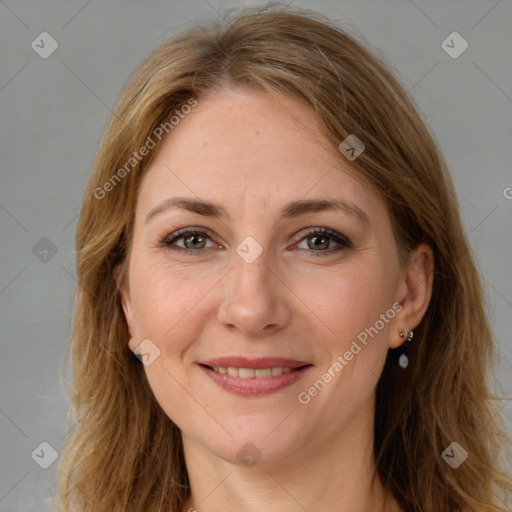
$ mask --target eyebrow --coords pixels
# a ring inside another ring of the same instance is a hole
[[[340,211],[348,215],[355,216],[363,223],[369,226],[370,222],[369,218],[364,211],[354,204],[340,199],[313,199],[309,200],[300,200],[294,201],[286,205],[281,209],[280,216],[283,220],[293,218],[310,213],[316,213],[324,211]],[[193,198],[183,197],[173,197],[165,200],[150,211],[147,215],[145,221],[147,223],[153,218],[165,212],[174,208],[182,209],[207,217],[223,219],[230,219],[229,215],[223,206],[212,202]]]

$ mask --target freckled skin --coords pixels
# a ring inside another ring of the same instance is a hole
[[[293,511],[289,496],[270,479],[267,471],[304,502],[335,506],[342,496],[347,504],[369,503],[369,496],[380,496],[378,491],[368,491],[373,437],[374,391],[389,347],[401,344],[398,330],[420,320],[422,312],[404,307],[306,406],[299,403],[296,395],[312,386],[350,346],[359,333],[376,322],[394,303],[403,301],[408,291],[408,273],[399,264],[389,216],[382,198],[345,173],[349,163],[322,139],[312,113],[295,99],[273,97],[262,93],[227,91],[200,102],[196,108],[177,125],[159,149],[139,189],[128,282],[124,284],[123,304],[127,321],[135,340],[150,339],[162,351],[153,364],[144,368],[151,387],[163,410],[182,429],[187,467],[198,496],[206,496],[230,470],[235,472],[210,501],[195,505],[198,510],[223,510],[222,503],[233,505],[241,493],[239,488],[247,478],[270,490],[260,496]],[[232,355],[289,357],[315,365],[302,380],[273,394],[249,398],[233,395],[213,384],[196,363],[215,357]],[[356,217],[339,211],[314,212],[297,218],[278,220],[279,209],[290,200],[340,198],[359,206],[371,220],[368,227]],[[166,199],[177,195],[217,202],[226,208],[232,220],[209,218],[175,208],[144,222],[148,211]],[[199,256],[184,255],[184,239],[176,243],[183,251],[173,251],[159,243],[179,228],[208,228],[213,234]],[[349,238],[354,247],[315,258],[305,232],[317,227],[326,227]],[[235,250],[248,235],[255,239],[264,251],[253,263],[246,263]],[[249,441],[263,454],[257,466],[244,468],[236,454]],[[292,238],[303,231],[301,239]]]

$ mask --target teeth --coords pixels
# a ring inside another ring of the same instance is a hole
[[[267,368],[265,369],[256,369],[254,372],[254,376],[257,378],[268,378],[272,376],[272,370],[271,368]]]
[[[230,376],[234,377],[238,377],[239,375],[239,369],[234,367],[228,367],[227,370],[227,374]]]
[[[246,378],[269,378],[273,376],[278,376],[284,373],[288,373],[294,370],[290,367],[276,367],[260,369],[237,368],[235,367],[220,367],[216,366],[212,369],[217,373],[222,374],[226,374],[233,377]]]
[[[238,376],[241,378],[254,378],[255,376],[255,370],[253,369],[240,368],[239,370],[238,368]]]

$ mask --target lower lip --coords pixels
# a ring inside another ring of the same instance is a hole
[[[301,379],[312,366],[307,366],[297,370],[288,373],[266,378],[247,378],[233,377],[226,374],[220,374],[204,366],[200,365],[198,366],[220,387],[234,394],[244,396],[258,396],[271,394],[291,385]]]

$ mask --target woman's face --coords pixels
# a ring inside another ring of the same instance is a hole
[[[249,456],[270,464],[311,453],[342,436],[349,442],[372,424],[374,392],[389,346],[399,344],[398,329],[406,327],[400,304],[406,294],[405,275],[399,264],[389,216],[380,197],[344,172],[351,163],[325,142],[311,112],[294,98],[269,96],[259,92],[226,91],[202,101],[173,129],[160,147],[139,189],[127,279],[122,286],[123,306],[130,331],[134,333],[130,348],[143,353],[144,369],[156,399],[187,440],[224,459],[239,463]],[[338,207],[325,207],[325,201],[337,202]]]

